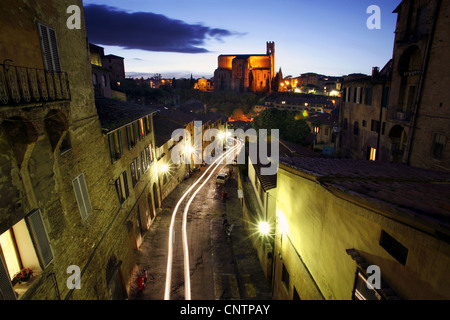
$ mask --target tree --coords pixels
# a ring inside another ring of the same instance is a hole
[[[296,116],[296,112],[285,110],[281,110],[270,108],[262,111],[259,116],[253,119],[252,125],[255,130],[268,129],[268,134],[270,134],[269,129],[279,129],[279,133],[280,139],[303,145],[306,145],[306,137],[311,131],[306,121]]]

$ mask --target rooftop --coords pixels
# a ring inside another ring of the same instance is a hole
[[[156,110],[146,106],[135,104],[128,102],[105,98],[100,98],[95,100],[95,103],[97,110],[102,129],[108,132],[112,131],[143,117],[156,112]]]
[[[184,126],[177,122],[169,118],[163,117],[157,114],[153,118],[153,125],[155,137],[155,143],[157,147],[161,147],[163,145],[172,138],[173,132],[178,129],[184,129]]]
[[[434,171],[409,166],[402,164],[395,164],[380,162],[348,159],[312,158],[285,157],[280,159],[280,164],[290,167],[311,177],[328,189],[343,192],[352,197],[371,202],[376,207],[382,207],[393,213],[402,212],[408,220],[431,225],[450,237],[450,173]]]

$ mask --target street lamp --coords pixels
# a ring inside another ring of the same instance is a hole
[[[265,221],[261,221],[258,226],[260,233],[265,236],[269,235],[270,229],[270,225]]]
[[[158,169],[159,169],[159,172],[163,173],[167,173],[169,170],[169,166],[166,164],[164,163],[160,165]]]

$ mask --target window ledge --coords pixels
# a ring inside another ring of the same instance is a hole
[[[21,299],[28,289],[32,287],[39,277],[41,273],[39,272],[35,272],[31,278],[27,281],[26,282],[16,283],[13,287],[13,289],[16,295],[17,300]]]

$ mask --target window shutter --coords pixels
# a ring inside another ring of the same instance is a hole
[[[50,244],[48,236],[41,214],[39,209],[31,213],[27,218],[33,238],[34,243],[38,253],[39,257],[41,263],[44,268],[48,266],[54,257]]]
[[[92,212],[92,209],[89,197],[85,180],[83,174],[81,174],[73,180],[73,185],[79,209],[83,220],[87,218]]]
[[[57,43],[56,32],[54,29],[48,28],[51,50],[53,65],[53,70],[57,72],[61,71],[60,61]]]
[[[119,149],[120,149],[119,151],[122,156],[123,154],[123,149],[122,134],[121,130],[119,129],[117,132],[119,143]]]
[[[128,181],[127,180],[127,173],[125,170],[123,173],[123,177],[125,192],[125,199],[129,197]]]
[[[114,142],[114,138],[113,134],[109,134],[108,137],[109,144],[110,150],[111,159],[112,163],[115,163],[116,161],[115,146]]]
[[[130,150],[132,149],[132,145],[131,130],[131,129],[129,125],[127,126],[126,127],[127,139],[129,151]]]
[[[46,70],[53,71],[57,71],[57,72],[61,71],[60,61],[58,48],[57,44],[56,31],[42,24],[38,23],[38,27],[41,43],[44,62]]]
[[[0,300],[16,300],[16,297],[11,283],[10,278],[5,266],[1,254],[0,256]]]

